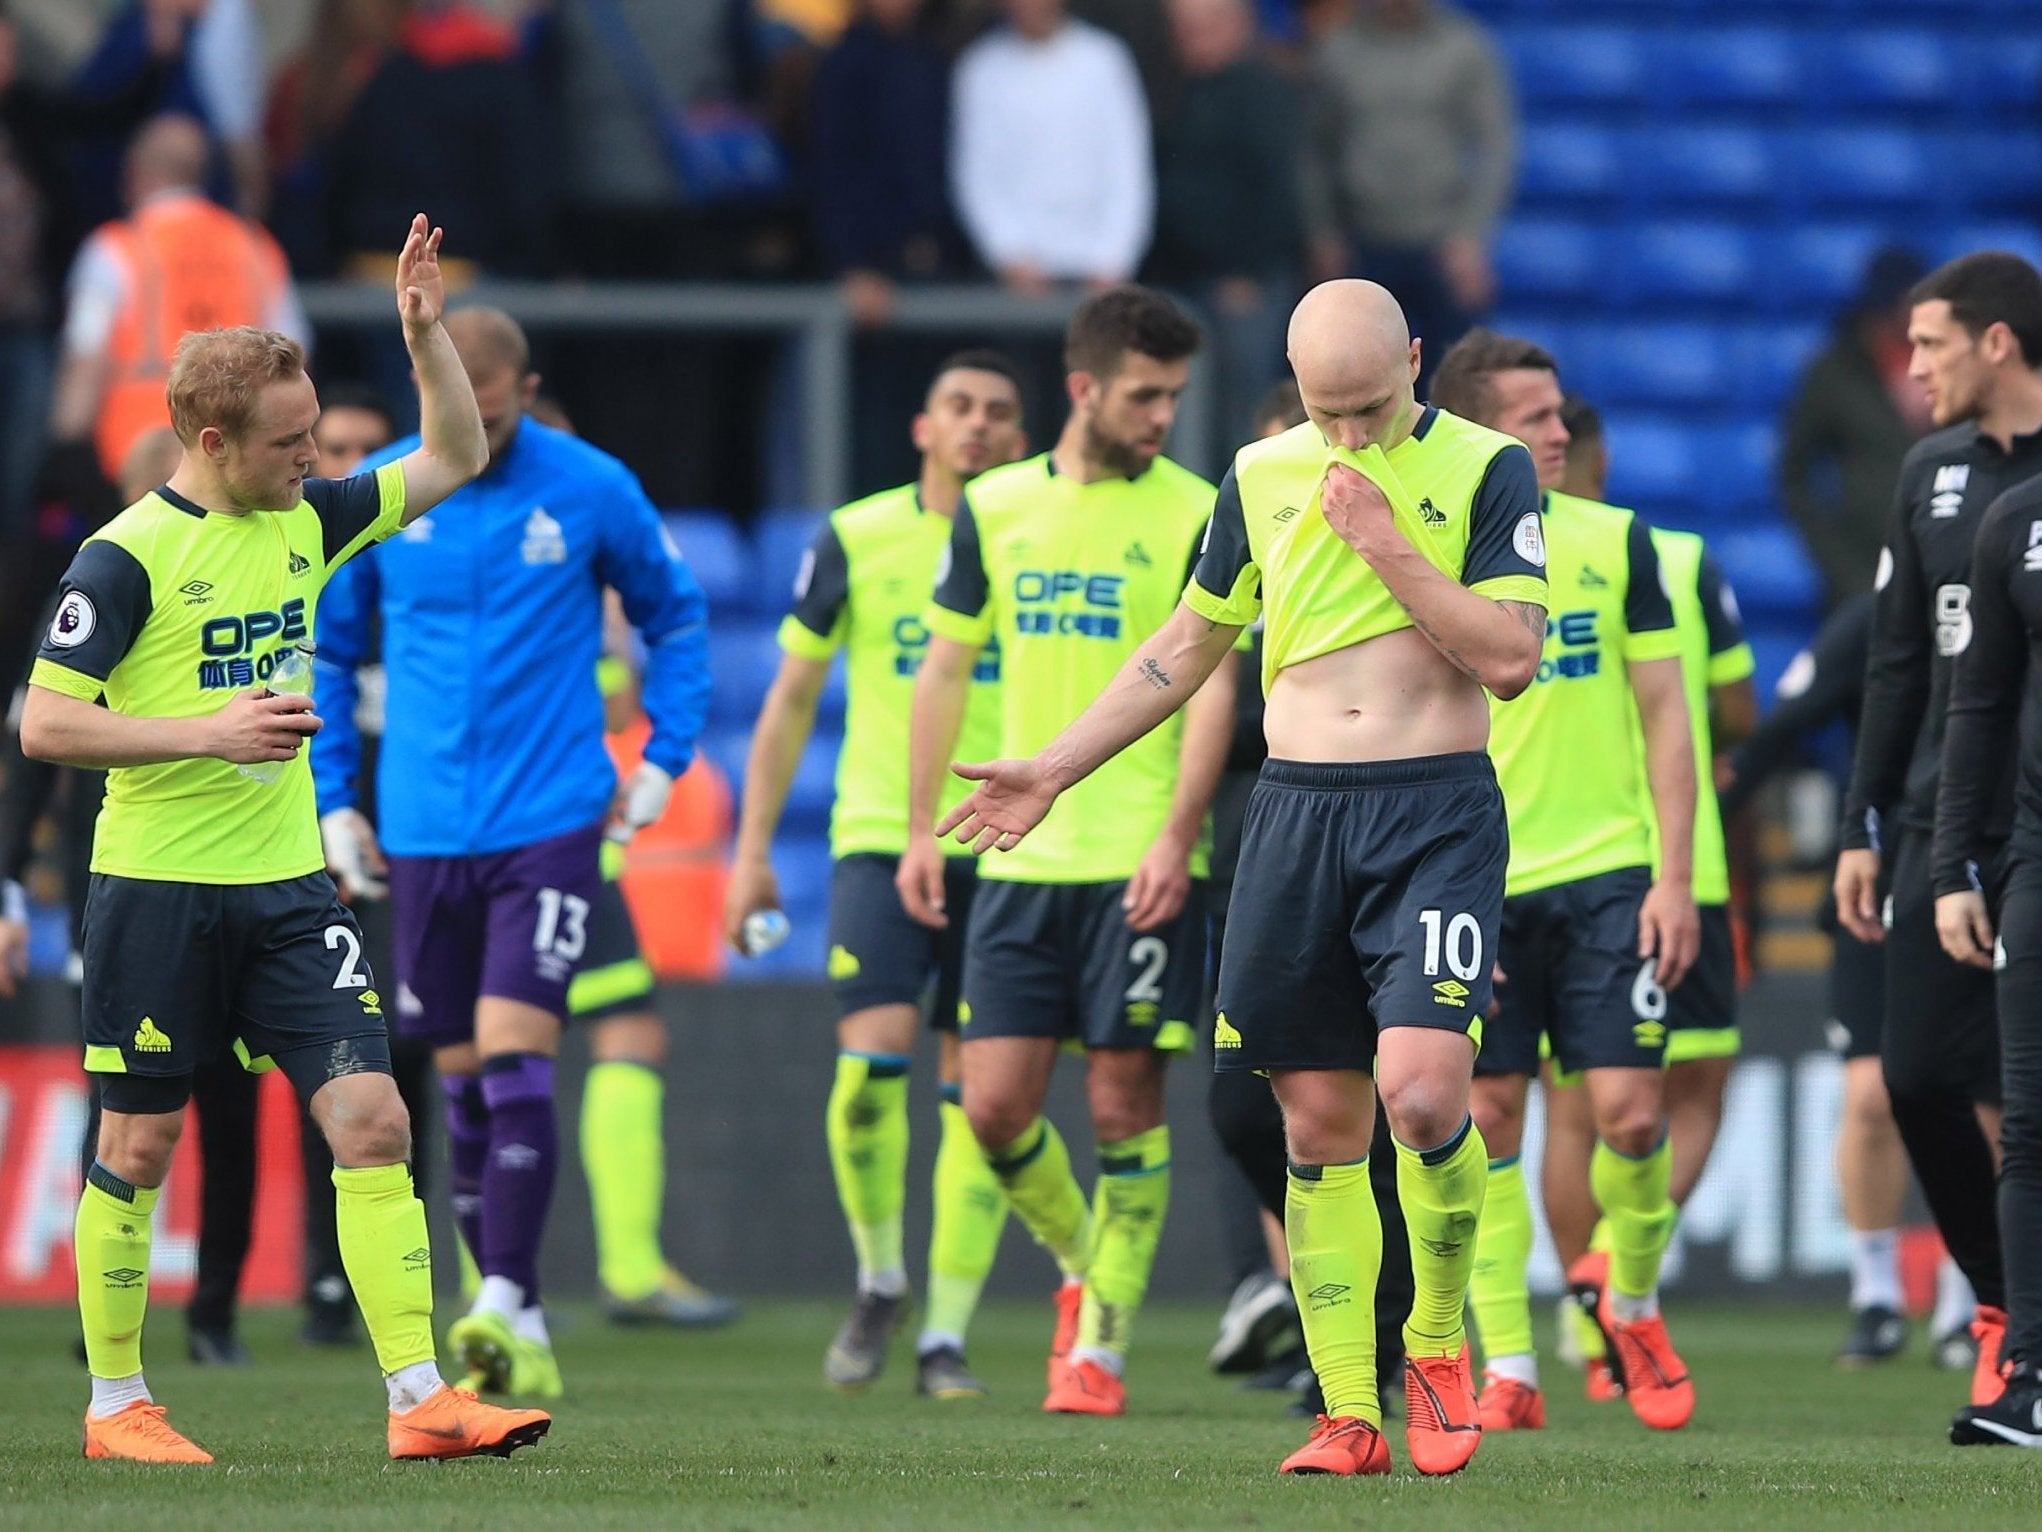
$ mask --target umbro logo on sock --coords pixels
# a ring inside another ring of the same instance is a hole
[[[102,1273],[108,1285],[120,1289],[131,1289],[139,1285],[146,1274],[143,1270],[130,1267],[121,1267]]]
[[[429,1248],[421,1246],[407,1253],[401,1258],[407,1271],[415,1271],[429,1268],[431,1264],[431,1254]]]

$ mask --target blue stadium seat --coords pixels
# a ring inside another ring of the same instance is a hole
[[[1798,135],[1792,143],[1790,185],[1805,205],[1829,207],[1876,206],[1919,207],[1938,195],[1943,171],[1923,135],[1894,129],[1827,128]]]
[[[1609,409],[1618,411],[1637,406],[1717,406],[1730,390],[1725,345],[1717,327],[1690,323],[1639,324],[1586,327],[1577,333],[1575,356],[1563,360],[1568,376],[1580,375],[1583,391]]]
[[[1939,161],[1947,167],[1958,202],[1969,209],[2002,209],[2028,212],[2042,193],[2042,135],[2033,129],[1968,131],[1950,135],[1938,152]]]
[[[2002,223],[1975,223],[1959,225],[1949,229],[1937,247],[1930,252],[1932,259],[1947,260],[1970,252],[1992,249],[2009,250],[2042,267],[2042,230],[2029,223],[2010,221]]]
[[[1980,104],[2006,117],[2032,121],[2042,107],[2042,31],[2001,28],[1992,36],[1979,40],[1967,60],[1967,81]]]
[[[1824,322],[1743,326],[1726,333],[1732,372],[1737,384],[1737,403],[1744,408],[1771,413],[1783,408],[1811,359],[1826,343],[1832,329]]]
[[[1533,105],[1549,103],[1572,110],[1584,105],[1643,105],[1649,101],[1648,73],[1644,48],[1635,32],[1619,27],[1564,26],[1514,28],[1500,39],[1521,97]]]
[[[1613,273],[1612,253],[1616,245],[1606,230],[1592,224],[1551,219],[1512,220],[1500,232],[1493,250],[1499,287],[1507,299],[1597,298],[1610,290]]]
[[[1754,418],[1709,430],[1702,440],[1702,459],[1707,468],[1700,493],[1723,521],[1761,519],[1775,515],[1777,432],[1770,420]]]
[[[1646,205],[1656,204],[1678,209],[1703,204],[1767,204],[1777,197],[1781,173],[1773,136],[1756,129],[1727,127],[1677,127],[1643,131],[1626,139],[1623,158],[1632,196]]]
[[[754,579],[751,551],[736,523],[721,511],[706,509],[671,510],[663,514],[664,524],[701,585],[713,609],[720,614],[727,609],[749,605]]]
[[[782,508],[765,511],[759,518],[754,531],[758,594],[754,607],[779,615],[791,603],[793,586],[805,555],[823,526],[826,514],[804,508]]]
[[[1883,230],[1874,224],[1850,223],[1846,224],[1800,224],[1785,231],[1777,238],[1768,269],[1773,296],[1786,308],[1800,312],[1833,313],[1843,308],[1857,291],[1869,258],[1890,240]]]
[[[1700,488],[1695,433],[1679,421],[1662,416],[1626,413],[1612,409],[1605,411],[1605,432],[1611,463],[1609,491],[1613,503],[1641,508],[1654,520],[1665,516],[1671,524],[1682,525],[1670,513],[1697,500]]]
[[[1624,175],[1616,137],[1610,130],[1578,121],[1529,124],[1522,137],[1518,171],[1518,195],[1524,204],[1609,202],[1621,195]]]
[[[1959,88],[1955,51],[1943,37],[1925,30],[1885,30],[1843,25],[1826,32],[1820,45],[1811,50],[1815,82],[1834,106],[1850,109],[1948,108]]]
[[[1819,609],[1822,593],[1821,578],[1795,530],[1777,522],[1767,526],[1735,529],[1712,541],[1713,551],[1748,618],[1807,619]]]
[[[1695,106],[1759,108],[1792,104],[1799,98],[1802,82],[1802,58],[1797,34],[1769,28],[1675,29],[1652,39],[1653,76],[1677,99]]]
[[[1760,271],[1760,259],[1752,233],[1734,223],[1682,222],[1646,223],[1623,231],[1617,243],[1623,258],[1622,291],[1636,305],[1708,303],[1748,305]]]
[[[710,718],[717,723],[749,725],[755,718],[779,666],[780,651],[775,634],[775,625],[765,620],[734,620],[710,624],[710,660],[712,676]]]

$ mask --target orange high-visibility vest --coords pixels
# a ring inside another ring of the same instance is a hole
[[[664,816],[638,832],[629,843],[620,883],[647,961],[661,980],[714,979],[722,974],[728,954],[722,939],[722,909],[727,876],[727,849],[732,830],[732,792],[723,775],[700,754],[676,782]],[[621,779],[638,766],[651,727],[642,715],[630,728],[606,737]]]
[[[289,278],[284,256],[267,232],[196,194],[163,198],[143,206],[129,218],[104,225],[101,230],[126,277],[127,293],[112,330],[107,356],[109,377],[95,429],[96,448],[106,477],[117,483],[128,448],[145,432],[170,423],[164,384],[178,343],[187,332],[246,325],[263,326]]]

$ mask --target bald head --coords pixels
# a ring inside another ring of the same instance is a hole
[[[530,370],[529,344],[521,327],[504,311],[484,305],[460,309],[446,317],[445,327],[474,392],[493,464],[501,464],[536,396],[540,378]]]
[[[125,161],[130,198],[136,202],[158,191],[199,186],[204,181],[210,157],[210,147],[202,125],[189,114],[163,114],[149,120],[132,141]]]
[[[133,504],[154,488],[165,483],[177,471],[183,456],[183,446],[172,426],[160,426],[147,431],[135,440],[123,460],[120,478],[120,492],[125,503]]]
[[[1387,448],[1404,439],[1414,418],[1418,351],[1399,303],[1387,289],[1374,282],[1350,279],[1322,283],[1306,294],[1292,314],[1288,335],[1288,354],[1304,406],[1330,442],[1356,450],[1371,443]]]
[[[507,371],[521,377],[530,369],[530,349],[525,333],[513,318],[500,309],[484,306],[462,308],[448,316],[444,326],[470,379],[482,379]]]

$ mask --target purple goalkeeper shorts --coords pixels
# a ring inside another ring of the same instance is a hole
[[[473,1041],[477,999],[488,996],[520,1001],[564,1018],[568,987],[587,950],[589,919],[601,885],[599,857],[602,826],[598,824],[510,850],[469,857],[389,857],[397,980],[396,1032],[443,1048]]]

